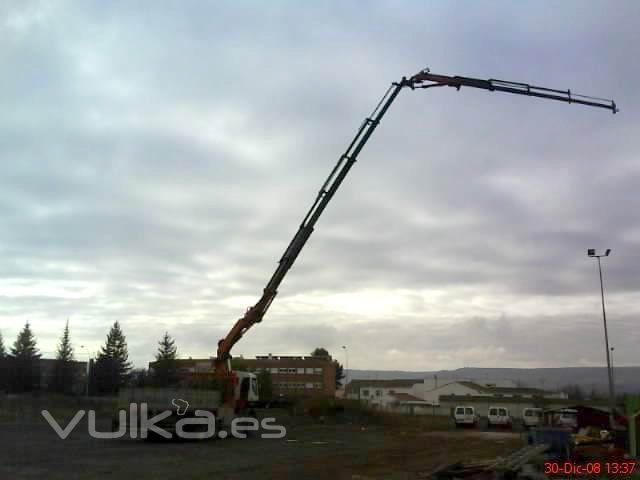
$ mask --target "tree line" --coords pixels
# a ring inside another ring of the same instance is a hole
[[[175,342],[166,331],[159,343],[156,355],[156,364],[151,375],[144,368],[135,372],[129,359],[126,337],[119,322],[115,321],[109,330],[105,343],[101,348],[94,361],[89,362],[90,368],[84,380],[84,385],[80,385],[82,374],[79,363],[75,360],[75,350],[72,343],[68,321],[66,324],[56,349],[55,358],[47,373],[46,390],[57,393],[66,394],[78,393],[79,388],[83,393],[94,395],[108,395],[117,393],[121,387],[131,384],[139,384],[161,386],[169,386],[178,383],[177,350]],[[8,351],[0,331],[0,391],[11,393],[35,392],[42,389],[44,372],[42,357],[37,345],[37,341],[28,321],[19,333],[12,347]]]
[[[57,346],[55,358],[47,373],[46,390],[62,394],[114,395],[119,389],[127,385],[139,387],[151,386],[170,387],[184,383],[180,376],[178,366],[178,351],[174,340],[167,331],[159,341],[152,372],[143,369],[133,370],[129,357],[126,337],[119,322],[117,321],[110,327],[105,343],[101,348],[94,362],[89,362],[88,376],[81,380],[83,373],[79,368],[82,364],[75,361],[75,350],[72,343],[68,321],[66,324]],[[7,351],[0,331],[0,390],[12,393],[20,393],[37,391],[43,389],[43,364],[37,345],[37,341],[28,321],[19,333],[12,347]],[[273,390],[271,375],[266,369],[257,375],[262,398],[270,398]],[[341,364],[334,360],[336,388],[339,388],[345,375]],[[326,349],[318,347],[310,354],[314,356],[330,356]],[[236,370],[243,370],[242,358],[233,360],[232,367]],[[190,383],[189,387],[199,387]]]

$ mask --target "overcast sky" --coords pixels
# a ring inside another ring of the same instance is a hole
[[[234,354],[305,354],[322,345],[344,362],[343,344],[348,346],[350,368],[426,370],[463,367],[519,367],[603,365],[604,355],[597,263],[586,256],[586,248],[613,248],[604,265],[610,335],[617,365],[639,365],[640,195],[638,61],[640,2],[169,2],[33,2],[21,0],[0,5],[0,260],[0,330],[8,347],[26,321],[30,321],[44,356],[51,356],[68,317],[78,360],[99,349],[112,322],[119,320],[128,339],[130,356],[139,367],[151,360],[163,331],[175,336],[181,357],[214,355],[217,342],[257,298],[325,178],[361,123],[391,82],[430,66],[434,73],[504,79],[615,99],[622,111],[616,116],[605,110],[473,89],[404,90],[362,153],[283,285],[266,319],[237,344]]]

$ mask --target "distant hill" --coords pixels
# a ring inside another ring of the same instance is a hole
[[[477,380],[505,379],[515,381],[522,386],[543,388],[555,390],[567,386],[577,385],[587,394],[594,390],[600,394],[608,393],[608,383],[606,367],[575,367],[523,369],[519,368],[474,368],[466,367],[454,370],[426,371],[421,372],[401,371],[369,370],[348,370],[349,379],[416,379],[431,378],[435,375],[442,379]],[[640,367],[615,367],[614,372],[616,393],[631,393],[640,394]]]

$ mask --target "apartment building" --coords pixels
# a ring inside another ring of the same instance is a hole
[[[333,397],[335,393],[335,364],[330,356],[278,356],[269,355],[265,356],[258,356],[254,359],[241,359],[246,364],[249,370],[258,373],[264,370],[270,371],[275,396],[294,397],[320,395]]]
[[[266,355],[253,358],[234,357],[240,368],[257,374],[263,371],[269,371],[272,380],[274,396],[289,398],[321,395],[334,397],[335,393],[335,364],[330,356],[282,356]],[[178,372],[185,377],[191,373],[210,372],[214,367],[212,358],[206,359],[189,359],[177,359]],[[152,370],[155,362],[151,362],[148,367]]]

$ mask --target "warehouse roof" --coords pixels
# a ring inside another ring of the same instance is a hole
[[[418,402],[427,403],[422,399],[407,393],[392,393],[390,395],[400,402]]]
[[[522,387],[490,387],[469,381],[459,381],[458,383],[479,392],[491,394],[514,395],[539,395],[541,396],[549,392],[538,388]]]
[[[351,380],[346,386],[346,393],[357,393],[360,388],[375,387],[385,388],[400,387],[409,388],[415,384],[419,384],[423,382],[421,379],[392,379],[388,380]]]

